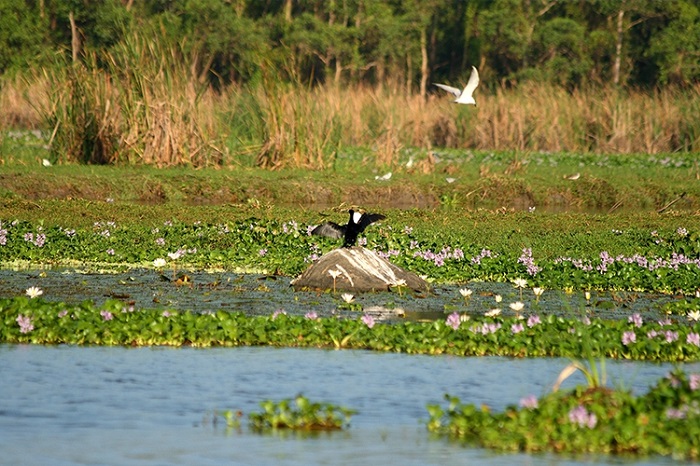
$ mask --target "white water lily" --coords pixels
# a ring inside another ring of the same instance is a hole
[[[165,259],[161,258],[157,258],[152,263],[155,268],[162,268],[166,266],[166,262]]]
[[[517,278],[513,280],[514,285],[518,288],[522,288],[520,289],[527,287],[527,280],[522,278]]]
[[[175,251],[177,252],[167,254],[168,256],[171,260],[175,260],[179,259],[182,255],[183,254],[179,251]]]
[[[700,321],[700,310],[692,310],[694,311],[690,311],[687,315],[688,320],[693,321]]]
[[[342,272],[338,270],[329,270],[328,273],[334,280],[342,274]]]
[[[35,298],[43,294],[43,292],[40,288],[33,286],[26,290],[26,295],[31,299]]]
[[[515,312],[518,313],[524,309],[524,303],[519,301],[511,303],[510,303],[509,307]]]
[[[471,296],[473,292],[471,289],[463,288],[459,290],[459,291],[462,297],[467,298]]]
[[[532,292],[533,290],[534,295],[538,298],[544,293],[545,289],[541,287],[533,287]]]
[[[399,287],[406,286],[407,284],[405,279],[398,279],[400,280],[396,280],[393,284],[393,286]]]
[[[494,298],[496,302],[497,303],[501,303],[502,301],[502,296],[500,295],[495,295]]]
[[[341,295],[341,297],[345,302],[346,303],[350,303],[353,301],[354,297],[352,294],[348,293],[345,293]]]
[[[501,311],[501,309],[495,308],[485,312],[484,316],[485,315],[487,317],[494,317],[500,315]]]

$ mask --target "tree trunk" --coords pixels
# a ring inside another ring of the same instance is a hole
[[[285,0],[284,7],[284,17],[286,22],[289,23],[292,21],[292,0]]]
[[[75,22],[72,10],[69,14],[69,18],[71,29],[71,39],[72,55],[72,59],[73,63],[77,63],[80,50],[80,45],[81,47],[80,40],[78,30]]]
[[[624,10],[618,10],[617,25],[617,31],[615,56],[614,60],[613,69],[613,84],[618,85],[620,81],[620,75],[621,61],[622,49],[623,35],[624,31],[623,28],[623,24]]]
[[[427,86],[429,70],[428,61],[427,38],[427,34],[425,28],[422,28],[420,35],[421,61],[421,70],[420,93],[421,99],[425,101],[427,94]]]

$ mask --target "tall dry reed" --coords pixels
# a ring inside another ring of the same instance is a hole
[[[310,89],[269,80],[255,86],[233,86],[218,92],[201,84],[201,78],[192,74],[194,57],[184,57],[174,48],[166,48],[135,38],[109,54],[87,60],[87,64],[58,66],[27,84],[34,96],[42,86],[47,97],[43,106],[44,125],[54,133],[53,145],[59,159],[94,163],[139,163],[163,166],[186,164],[195,166],[232,165],[247,159],[264,168],[297,167],[324,169],[332,167],[338,154],[346,147],[368,147],[374,149],[374,159],[365,161],[382,168],[395,165],[403,148],[414,147],[429,149],[443,147],[483,150],[509,150],[623,153],[662,153],[700,150],[700,86],[690,89],[667,89],[651,92],[633,91],[610,88],[569,91],[548,85],[527,84],[515,89],[500,89],[490,94],[485,87],[477,92],[478,107],[456,105],[443,93],[430,94],[427,101],[386,86],[346,88],[332,85]],[[20,81],[6,81],[0,90],[0,102],[13,101],[13,115],[21,115]],[[3,111],[0,127],[37,126],[36,115],[28,111],[20,120]]]

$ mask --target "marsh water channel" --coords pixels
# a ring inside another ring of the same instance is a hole
[[[529,395],[543,396],[569,361],[565,359],[424,356],[344,350],[277,348],[142,348],[17,345],[0,345],[0,465],[75,465],[79,464],[160,465],[182,464],[329,465],[377,464],[404,465],[483,464],[487,465],[678,464],[670,458],[627,458],[599,455],[582,456],[503,454],[432,436],[425,427],[427,403],[444,403],[444,393],[499,410]],[[281,309],[293,315],[315,311],[318,315],[356,318],[364,312],[389,321],[408,319],[444,319],[447,312],[482,313],[496,306],[494,295],[502,295],[504,312],[509,302],[522,299],[528,312],[624,318],[632,312],[660,316],[659,306],[674,297],[639,293],[594,293],[589,301],[580,293],[546,292],[537,303],[530,289],[521,292],[508,283],[476,283],[436,286],[432,293],[390,292],[361,294],[354,298],[363,311],[344,310],[338,293],[294,292],[287,277],[187,271],[188,284],[176,285],[171,272],[137,269],[106,273],[72,269],[0,271],[0,297],[19,296],[31,285],[43,289],[42,299],[69,302],[119,300],[127,306],[211,312],[221,310],[264,316]],[[307,436],[289,432],[255,434],[247,426],[247,414],[259,410],[261,400],[292,398],[300,392],[313,401],[327,402],[357,410],[347,430]],[[672,369],[671,364],[610,361],[607,365],[608,379],[641,394]],[[214,413],[218,410],[241,410],[244,419],[239,429],[229,429]],[[578,373],[565,382],[565,387],[585,382]],[[466,286],[474,291],[467,301],[458,291]],[[689,371],[700,371],[700,362],[682,366]]]
[[[453,311],[477,315],[499,307],[505,316],[511,314],[508,304],[521,300],[525,306],[523,313],[556,314],[571,317],[625,318],[636,312],[647,318],[657,318],[662,315],[661,308],[665,303],[684,298],[658,293],[624,292],[592,292],[588,301],[582,292],[568,293],[558,290],[546,290],[540,299],[536,299],[531,289],[518,290],[511,283],[479,282],[434,285],[430,293],[414,293],[409,290],[357,294],[352,300],[356,310],[350,310],[343,300],[341,291],[333,292],[294,291],[290,284],[291,277],[267,275],[243,274],[230,272],[176,271],[134,268],[123,271],[90,271],[72,268],[39,270],[0,270],[0,297],[21,296],[28,287],[35,286],[43,290],[42,299],[76,304],[88,299],[100,304],[109,299],[116,299],[136,309],[150,308],[184,310],[196,312],[214,312],[219,311],[242,312],[248,315],[270,315],[280,310],[293,315],[302,315],[314,311],[319,317],[335,316],[356,318],[365,312],[380,321],[441,319]],[[464,299],[459,291],[464,288],[472,290],[471,298]],[[184,274],[188,277],[185,284],[175,279]],[[500,296],[503,300],[497,304],[495,297]]]

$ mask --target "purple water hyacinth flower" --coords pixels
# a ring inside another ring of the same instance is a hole
[[[164,246],[165,244],[165,239],[161,237],[155,240],[156,245],[160,246]]]
[[[536,396],[534,395],[528,395],[520,400],[518,405],[522,408],[529,409],[534,409],[538,408],[538,400]]]
[[[622,341],[623,345],[627,346],[631,344],[632,343],[636,342],[636,333],[633,331],[625,331],[622,336]]]
[[[110,248],[111,249],[107,249],[106,252],[109,255],[115,255],[115,253],[114,249]]]
[[[515,334],[522,332],[524,330],[524,326],[521,322],[519,322],[511,325],[511,331],[514,335]]]
[[[658,324],[663,327],[664,326],[668,326],[672,325],[672,324],[671,320],[668,317],[664,319],[658,321]]]
[[[273,312],[272,317],[273,320],[277,318],[278,316],[287,314],[285,310],[281,309],[278,309]]]
[[[260,257],[264,257],[267,254],[268,250],[264,248],[262,249],[260,249],[258,253]]]
[[[681,409],[673,408],[668,408],[665,413],[667,419],[671,420],[672,419],[683,419],[687,416],[685,410]]]
[[[23,333],[28,333],[34,329],[34,327],[30,317],[20,314],[16,319],[16,321],[20,327],[20,332]]]
[[[110,312],[106,310],[102,310],[100,313],[100,314],[105,321],[109,321],[113,319],[113,314]]]
[[[689,379],[689,385],[690,389],[694,391],[699,389],[700,387],[700,374],[694,373],[695,374],[690,374]]]
[[[458,329],[461,323],[460,317],[458,313],[454,312],[449,315],[448,316],[446,320],[446,324],[454,329]]]
[[[686,339],[686,343],[694,345],[700,347],[700,334],[694,332],[690,332],[687,336]]]
[[[576,424],[580,427],[587,427],[591,429],[595,427],[597,423],[597,416],[593,413],[589,413],[583,405],[578,405],[569,412],[569,419],[571,423]]]
[[[532,256],[532,252],[530,248],[525,248],[522,250],[522,254],[519,258],[517,262],[522,264],[526,266],[527,272],[529,275],[534,276],[542,269],[536,265]]]
[[[361,317],[361,321],[369,328],[371,329],[375,325],[375,321],[373,317],[370,315],[366,314]]]
[[[318,319],[318,314],[314,311],[310,311],[305,314],[305,318],[312,320],[314,320]]]
[[[68,310],[63,310],[58,313],[58,317],[61,318],[65,317],[68,313]]]
[[[527,322],[527,326],[530,328],[534,327],[536,325],[541,323],[540,317],[537,315],[532,315],[528,318]]]
[[[635,313],[628,317],[628,322],[632,323],[637,327],[641,327],[643,323],[642,317],[639,313]]]
[[[164,312],[163,310],[162,316],[168,318],[166,317],[170,317],[172,315],[169,311],[165,310]]]
[[[667,330],[664,334],[666,341],[666,342],[670,343],[678,340],[679,336],[679,334],[680,333],[669,330]]]

